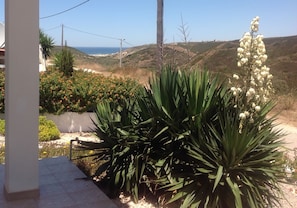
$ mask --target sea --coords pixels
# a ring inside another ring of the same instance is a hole
[[[105,55],[112,54],[120,52],[120,48],[118,47],[73,47],[80,51],[89,55]],[[123,47],[122,50],[128,49]]]

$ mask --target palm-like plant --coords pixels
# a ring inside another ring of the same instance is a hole
[[[40,44],[41,46],[44,59],[47,60],[49,56],[50,58],[52,48],[54,47],[54,39],[47,35],[41,30],[40,30],[39,34],[40,34],[39,36],[40,40]]]

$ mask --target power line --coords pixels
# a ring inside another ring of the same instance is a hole
[[[50,31],[61,27],[61,25],[59,25],[45,30],[43,31]]]
[[[134,47],[134,45],[124,40],[123,39],[124,44],[125,42],[126,44],[131,46]]]
[[[91,0],[87,0],[77,5],[70,8],[54,14],[42,17],[39,19],[44,19],[52,17],[65,13],[78,7],[90,1]]]
[[[77,29],[64,25],[64,27],[72,30],[86,34],[87,34],[95,36],[104,38],[117,40],[121,40],[121,38],[119,38],[108,36],[97,34],[84,31]]]
[[[133,47],[134,47],[134,45],[126,41],[125,39],[121,38],[114,37],[103,35],[92,33],[78,29],[64,25],[64,24],[60,25],[59,25],[55,27],[49,28],[51,29],[47,29],[44,31],[48,31],[56,29],[62,27],[78,32],[90,35],[96,36],[98,37],[110,39],[122,41],[124,43]]]

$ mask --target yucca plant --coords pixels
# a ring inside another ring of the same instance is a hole
[[[219,91],[199,86],[198,95],[209,94],[203,99],[194,100],[194,104],[201,102],[197,116],[197,122],[193,123],[187,144],[183,145],[184,153],[181,157],[177,156],[172,168],[171,176],[175,180],[171,180],[169,185],[164,186],[165,190],[177,192],[169,202],[178,200],[182,202],[181,207],[239,208],[244,207],[270,207],[278,204],[278,198],[281,193],[278,184],[283,175],[281,159],[282,153],[280,149],[282,144],[280,132],[273,129],[273,118],[268,119],[268,114],[274,106],[268,100],[273,91],[272,82],[272,76],[265,64],[267,58],[263,37],[255,34],[258,30],[259,22],[259,17],[255,17],[251,23],[251,32],[243,34],[238,51],[238,67],[244,70],[242,77],[234,73],[233,78],[237,84],[230,82],[233,86],[228,91],[227,85],[222,85]],[[203,108],[204,105],[208,106],[208,99],[212,105],[217,107],[215,114],[211,108]],[[207,86],[214,84],[210,82]]]
[[[203,127],[206,123],[214,119],[217,111],[219,99],[221,95],[222,88],[220,88],[220,81],[216,78],[212,78],[210,74],[206,71],[200,71],[196,70],[190,71],[178,71],[170,67],[162,70],[161,74],[150,81],[150,87],[147,91],[147,99],[143,105],[151,104],[144,109],[151,112],[145,114],[150,114],[154,121],[154,125],[152,125],[152,141],[158,145],[153,145],[154,149],[154,154],[156,162],[155,166],[156,170],[155,174],[158,179],[157,182],[166,185],[172,180],[171,173],[175,163],[180,160],[179,157],[184,155],[184,147],[188,145],[189,139],[191,134],[197,134],[198,129]]]
[[[262,207],[276,203],[279,191],[277,183],[281,174],[281,165],[277,162],[281,154],[278,149],[281,144],[279,140],[280,132],[273,132],[273,119],[265,118],[272,107],[269,103],[254,117],[254,123],[239,129],[240,121],[239,116],[240,112],[239,108],[234,108],[236,100],[230,92],[228,87],[216,77],[211,75],[206,71],[178,71],[170,67],[164,69],[159,75],[151,80],[149,86],[138,99],[127,100],[126,105],[120,106],[109,103],[100,103],[97,108],[97,121],[95,122],[97,135],[102,139],[102,143],[81,143],[86,148],[96,150],[95,155],[98,160],[104,161],[97,171],[98,176],[106,171],[106,178],[116,190],[123,190],[133,195],[137,201],[140,187],[144,184],[159,197],[162,193],[170,205],[173,201],[183,207]]]
[[[152,187],[159,187],[162,180],[162,184],[168,184],[171,179],[170,175],[171,169],[177,157],[175,155],[180,153],[186,143],[185,141],[191,132],[190,123],[197,120],[200,106],[203,112],[210,109],[208,105],[212,106],[212,114],[216,109],[216,104],[213,105],[208,98],[213,93],[200,95],[199,99],[204,100],[209,104],[197,105],[195,113],[189,103],[194,105],[195,101],[189,102],[189,97],[187,91],[187,87],[195,88],[188,85],[203,85],[194,89],[200,90],[208,87],[209,81],[209,74],[195,71],[191,73],[178,71],[169,67],[162,71],[160,75],[151,80],[149,88],[145,89],[142,95],[132,100],[127,100],[126,104],[121,106],[106,102],[100,103],[97,107],[97,121],[93,123],[95,124],[98,137],[102,139],[102,143],[82,143],[83,148],[97,150],[96,157],[99,161],[103,159],[106,161],[98,170],[96,174],[99,175],[107,170],[109,180],[114,186],[129,192],[133,194],[136,201],[138,197],[138,186],[145,182],[153,192]],[[197,77],[190,84],[186,85],[189,76]],[[215,90],[215,84],[212,84],[212,90]],[[147,181],[142,180],[147,177]]]
[[[179,161],[173,169],[176,170],[171,174],[175,178],[175,182],[166,187],[168,191],[176,191],[175,195],[169,202],[179,200],[183,201],[181,207],[207,207],[222,208],[226,207],[230,208],[234,207],[238,208],[243,207],[265,207],[273,205],[277,205],[281,192],[279,188],[278,183],[282,177],[282,165],[280,161],[282,153],[278,150],[282,143],[279,139],[280,135],[280,131],[273,131],[272,119],[264,118],[271,107],[270,103],[263,110],[261,115],[254,124],[240,132],[238,128],[239,122],[237,113],[231,108],[225,108],[217,114],[217,122],[207,124],[203,129],[199,130],[197,135],[190,135],[190,139],[187,146],[185,146],[185,153],[187,156],[179,157]]]
[[[151,111],[155,111],[154,118],[159,125],[158,137],[159,150],[154,149],[155,155],[159,159],[155,166],[158,178],[156,182],[173,196],[168,203],[180,201],[182,207],[264,207],[277,203],[280,192],[278,183],[282,176],[282,165],[279,161],[282,154],[278,149],[282,144],[279,139],[281,135],[279,131],[273,131],[273,118],[267,120],[267,115],[274,106],[270,103],[266,104],[254,118],[254,123],[247,123],[242,131],[239,128],[241,122],[239,118],[240,109],[234,107],[237,103],[226,85],[219,81],[218,77],[211,77],[208,72],[193,71],[189,72],[184,71],[180,72],[168,70],[161,72],[160,77],[151,82],[151,89],[148,93],[152,100]],[[166,94],[170,103],[166,104]],[[175,86],[170,78],[174,80]]]
[[[140,178],[144,176],[149,180],[148,186],[157,188],[169,184],[176,179],[170,176],[176,164],[182,160],[178,157],[185,156],[185,147],[189,145],[190,135],[197,135],[200,129],[204,128],[206,124],[216,119],[216,115],[222,95],[223,89],[217,78],[212,78],[208,72],[195,70],[189,72],[185,71],[178,71],[173,68],[169,67],[162,70],[161,74],[150,81],[149,87],[145,90],[144,94],[133,101],[127,101],[125,106],[115,106],[109,103],[102,103],[98,105],[97,110],[96,133],[104,141],[98,144],[84,143],[85,148],[97,150],[97,159],[106,159],[106,163],[98,169],[97,174],[107,171],[111,174],[110,180],[114,185],[127,191],[133,194],[136,200],[138,196],[137,189],[143,182]]]
[[[147,129],[149,129],[147,125],[150,121],[141,122],[138,107],[136,100],[132,99],[126,101],[122,106],[114,103],[104,102],[98,104],[96,114],[98,119],[94,122],[96,135],[102,140],[98,143],[90,142],[81,142],[80,144],[82,149],[94,150],[94,154],[89,156],[94,156],[96,161],[101,163],[95,174],[96,176],[105,175],[103,180],[109,182],[110,196],[115,196],[122,190],[132,195],[135,201],[138,201],[139,188],[140,184],[144,183],[145,174],[150,172],[149,160],[151,151],[151,144]]]

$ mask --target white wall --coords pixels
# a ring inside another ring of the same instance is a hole
[[[0,47],[1,49],[4,45],[5,39],[5,28],[4,24],[0,22]]]
[[[96,114],[94,113],[81,113],[83,114],[71,112],[66,112],[61,115],[45,114],[46,117],[51,120],[54,121],[61,133],[83,132],[91,132],[94,127],[92,120],[96,121]]]

